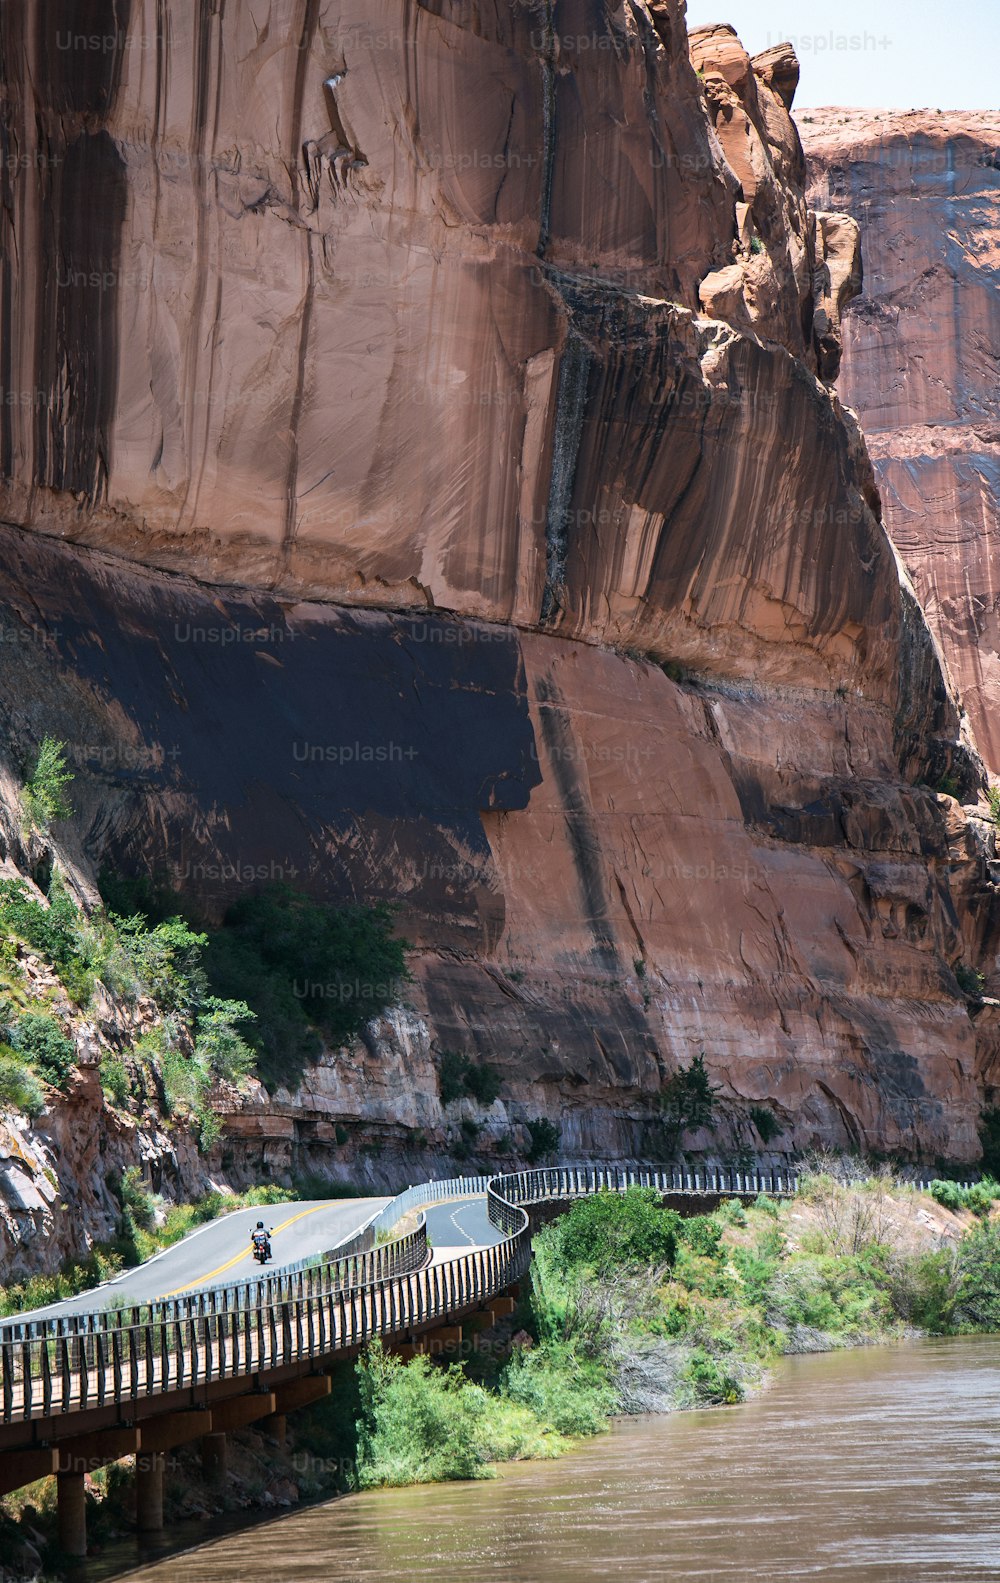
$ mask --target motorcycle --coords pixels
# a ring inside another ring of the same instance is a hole
[[[270,1237],[270,1233],[268,1235],[259,1239],[255,1238],[253,1242],[253,1255],[256,1261],[262,1265],[266,1264],[272,1256]]]

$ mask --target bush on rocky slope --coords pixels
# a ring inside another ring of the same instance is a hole
[[[336,907],[316,901],[285,884],[275,884],[239,901],[229,910],[220,928],[207,928],[197,935],[200,992],[247,1005],[255,1019],[246,1036],[255,1054],[254,1069],[267,1088],[298,1087],[305,1067],[320,1054],[323,1035],[331,1043],[346,1042],[396,999],[409,979],[405,957],[407,943],[393,935],[393,911],[385,905]],[[133,921],[153,932],[179,924],[186,908],[183,899],[150,879],[130,880],[105,872],[101,877],[101,890],[108,908],[130,911]]]
[[[28,824],[42,834],[47,834],[53,821],[68,819],[73,812],[64,788],[75,778],[67,766],[64,754],[65,744],[46,735],[41,742],[32,772],[27,781],[22,795],[25,817]]]
[[[0,1106],[27,1114],[38,1113],[44,1098],[38,1081],[65,1089],[74,1062],[73,1020],[90,1009],[99,988],[104,1001],[142,1012],[145,1029],[134,1028],[124,1048],[104,1050],[102,1082],[108,1104],[133,1111],[148,1106],[193,1120],[203,1152],[213,1147],[221,1130],[214,1103],[220,1086],[238,1086],[255,1074],[270,1087],[298,1085],[306,1063],[321,1051],[321,1031],[330,1039],[348,1039],[394,999],[406,977],[405,942],[395,939],[388,908],[330,908],[280,886],[240,902],[221,929],[202,932],[180,914],[178,899],[104,878],[109,906],[87,913],[77,905],[58,873],[50,880],[47,904],[21,880],[0,881],[0,926],[6,941],[0,988],[0,1017],[8,1047],[0,1060]],[[32,953],[50,977],[44,985],[27,975],[23,953]],[[139,904],[125,916],[111,904]]]

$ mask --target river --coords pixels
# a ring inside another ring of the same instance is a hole
[[[628,1421],[561,1461],[510,1466],[492,1481],[366,1493],[305,1510],[170,1557],[129,1576],[138,1583],[242,1583],[257,1577],[272,1583],[612,1583],[750,1583],[834,1583],[961,1583],[1000,1578],[1000,1337],[916,1341],[894,1347],[785,1360],[765,1394],[745,1406]]]

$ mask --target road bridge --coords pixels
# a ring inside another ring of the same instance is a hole
[[[219,1475],[224,1467],[227,1433],[260,1422],[281,1438],[286,1414],[329,1393],[332,1369],[377,1337],[407,1355],[440,1339],[461,1340],[463,1322],[475,1315],[476,1328],[509,1311],[531,1259],[531,1215],[590,1193],[642,1185],[693,1211],[727,1197],[784,1196],[796,1190],[796,1176],[760,1170],[695,1172],[580,1166],[420,1184],[391,1201],[331,1253],[245,1279],[203,1282],[178,1293],[163,1292],[163,1269],[146,1268],[126,1305],[29,1315],[0,1325],[0,1495],[51,1473],[57,1478],[60,1542],[68,1555],[86,1554],[85,1475],[128,1454],[136,1456],[138,1525],[141,1532],[162,1528],[164,1455],[179,1446],[200,1439],[206,1475]],[[401,1222],[416,1215],[416,1225],[399,1237],[391,1234]],[[444,1252],[432,1259],[427,1224]],[[243,1276],[237,1261],[216,1273]]]

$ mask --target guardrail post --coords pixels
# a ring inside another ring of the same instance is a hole
[[[4,1340],[0,1347],[0,1369],[2,1373],[3,1422],[10,1422],[12,1418],[13,1408],[14,1351],[12,1342]]]
[[[106,1345],[104,1335],[101,1331],[96,1331],[94,1335],[95,1368],[96,1376],[96,1395],[98,1405],[103,1405],[105,1400],[107,1388],[107,1374]]]

